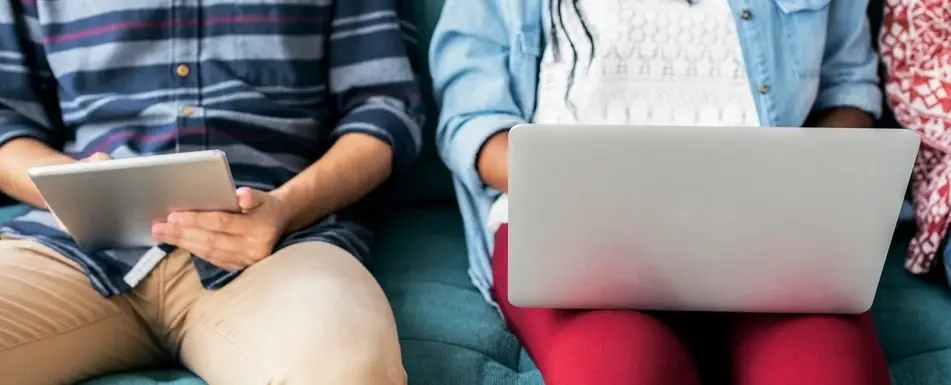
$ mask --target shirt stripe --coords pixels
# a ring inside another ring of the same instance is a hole
[[[14,13],[10,5],[0,6],[0,110],[0,145],[21,136],[39,139],[77,158],[104,151],[117,158],[218,148],[226,153],[237,185],[271,191],[317,160],[336,139],[350,132],[372,135],[393,146],[395,170],[405,170],[415,159],[421,147],[422,106],[413,59],[406,54],[416,40],[415,29],[395,0],[159,0],[23,1],[23,14]],[[123,279],[148,250],[83,250],[58,228],[50,212],[35,210],[0,226],[0,234],[34,240],[58,251],[85,267],[94,287],[105,296],[116,295],[131,289]],[[319,240],[334,243],[362,259],[369,258],[371,233],[362,225],[358,206],[330,216],[280,241],[278,248],[299,242]],[[195,265],[205,287],[217,288],[236,276],[195,258]],[[56,90],[62,114],[51,125],[38,93]],[[24,59],[29,52],[35,54],[37,66],[30,67]],[[43,83],[34,88],[30,74],[38,74]],[[28,36],[17,35],[17,23],[24,25]]]

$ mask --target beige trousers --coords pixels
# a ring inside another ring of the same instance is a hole
[[[44,246],[25,241],[1,240],[0,245],[0,377],[3,384],[42,385],[63,385],[106,373],[179,361],[213,385],[261,385],[265,384],[314,385],[401,385],[406,383],[392,310],[377,282],[357,259],[338,247],[319,242],[301,243],[281,250],[250,268],[220,291],[205,291],[186,252],[177,251],[168,256],[132,293],[108,299],[95,292],[78,265]]]

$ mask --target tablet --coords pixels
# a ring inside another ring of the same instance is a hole
[[[205,151],[110,160],[99,162],[85,162],[62,165],[36,167],[29,170],[29,175],[50,209],[82,248],[92,250],[149,247],[156,244],[151,235],[151,227],[154,222],[163,221],[172,211],[218,211],[239,212],[235,188],[225,154],[220,150]]]

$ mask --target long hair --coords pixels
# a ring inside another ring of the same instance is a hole
[[[569,109],[575,116],[575,108],[569,99],[570,94],[573,87],[578,63],[578,53],[576,44],[571,35],[565,27],[564,15],[561,11],[565,0],[548,0],[550,5],[550,15],[549,19],[550,33],[550,43],[555,61],[561,60],[561,45],[558,36],[558,30],[564,32],[567,41],[572,53],[571,61],[571,67],[566,87],[564,98]],[[572,2],[570,4],[572,9],[578,18],[590,47],[589,57],[593,59],[595,52],[595,46],[593,38],[585,17],[578,4],[580,0],[566,0]]]
[[[580,21],[585,37],[589,43],[589,57],[593,60],[595,52],[595,46],[592,34],[578,0],[548,0],[550,8],[549,26],[550,28],[550,42],[553,54],[556,61],[560,60],[561,56],[561,47],[558,36],[558,31],[563,31],[572,54],[572,63],[564,97],[570,109],[574,109],[573,104],[569,100],[569,96],[574,84],[575,77],[578,65],[578,53],[576,44],[571,35],[565,27],[564,16],[561,11],[565,1],[570,1],[571,8]],[[688,4],[693,5],[696,0],[685,0]]]

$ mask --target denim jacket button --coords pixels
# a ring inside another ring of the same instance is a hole
[[[761,94],[765,94],[769,93],[770,89],[769,85],[765,84],[763,84],[759,87],[759,91]]]
[[[740,14],[741,19],[745,20],[749,20],[752,19],[752,13],[747,9],[743,9]]]

